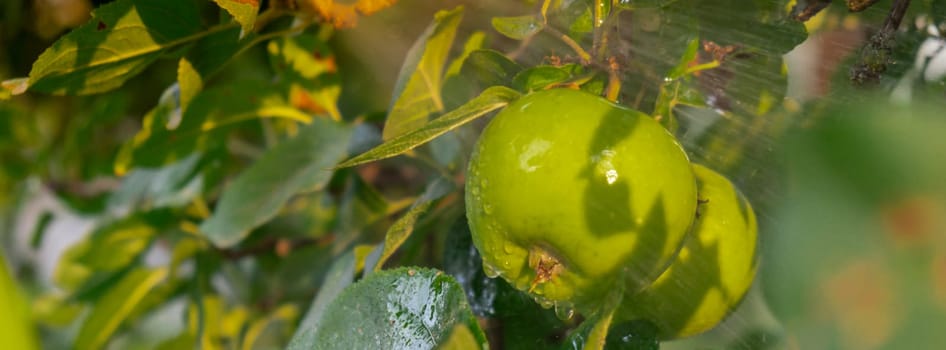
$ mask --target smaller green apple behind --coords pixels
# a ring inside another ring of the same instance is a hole
[[[470,161],[465,189],[466,209],[474,243],[482,255],[484,268],[491,277],[500,276],[518,289],[528,293],[545,307],[555,306],[560,316],[568,316],[573,309],[587,315],[599,310],[609,294],[615,291],[637,292],[652,282],[670,265],[694,220],[697,196],[695,179],[688,158],[675,138],[657,122],[648,116],[585,92],[567,89],[553,89],[531,93],[517,100],[495,116],[481,135]]]
[[[716,326],[737,306],[751,285],[756,271],[757,224],[755,215],[749,203],[726,178],[712,170],[700,165],[694,165],[700,200],[697,219],[676,260],[653,284],[637,294],[626,297],[619,311],[619,317],[623,319],[646,319],[658,326],[660,338],[665,340],[692,336],[706,331]]]

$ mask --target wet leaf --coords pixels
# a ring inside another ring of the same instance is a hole
[[[617,323],[612,325],[608,333],[605,349],[612,350],[659,350],[660,345],[657,336],[658,328],[651,323],[643,320]]]
[[[29,75],[29,90],[58,94],[88,94],[102,92],[117,88],[130,78],[139,73],[158,58],[181,45],[195,41],[199,38],[200,21],[197,9],[191,0],[121,0],[101,6],[95,10],[90,21],[60,38],[35,61]]]
[[[392,139],[364,153],[339,164],[340,168],[353,166],[391,157],[402,154],[427,142],[449,131],[483,115],[506,105],[511,101],[519,97],[519,93],[504,87],[492,87],[464,105],[428,123],[421,128],[409,133]]]
[[[495,279],[488,278],[482,268],[482,258],[473,243],[470,229],[466,217],[464,216],[455,222],[448,232],[444,248],[443,265],[445,272],[454,277],[464,290],[472,311],[476,316],[483,317],[493,316],[496,311],[493,306],[498,294],[499,282]]]
[[[563,345],[563,349],[604,350],[609,339],[609,334],[614,322],[615,312],[620,305],[624,295],[623,288],[619,288],[610,292],[602,301],[601,307],[594,313],[584,320],[568,337]]]
[[[481,349],[486,347],[486,340],[466,302],[462,290],[452,278],[435,270],[415,268],[400,268],[395,270],[378,272],[348,287],[326,310],[322,327],[315,330],[314,342],[308,343],[296,343],[290,349],[382,348],[421,348],[432,349],[447,341],[457,325],[465,325],[477,340]]]
[[[272,218],[292,196],[299,192],[319,189],[327,183],[333,172],[331,168],[345,155],[351,128],[335,122],[323,119],[316,119],[312,124],[301,129],[295,137],[280,144],[268,151],[229,185],[221,196],[212,216],[200,225],[201,232],[215,244],[222,247],[231,246],[241,241],[251,230]]]
[[[339,257],[332,265],[329,269],[321,286],[318,294],[301,322],[288,346],[289,349],[302,349],[304,344],[312,344],[315,340],[316,329],[321,329],[322,319],[328,306],[341,294],[344,289],[352,283],[355,276],[355,255],[353,251],[349,252]]]
[[[538,16],[528,15],[529,16],[505,17],[494,17],[491,22],[494,29],[498,32],[510,38],[518,40],[522,40],[533,35],[543,29],[544,25]]]
[[[437,12],[434,21],[414,44],[408,53],[395,85],[391,107],[383,131],[383,140],[389,140],[413,131],[426,123],[430,114],[443,111],[444,105],[441,94],[444,66],[463,13],[462,6],[453,10]]]

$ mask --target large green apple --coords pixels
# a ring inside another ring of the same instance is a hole
[[[752,284],[756,270],[757,222],[750,204],[726,178],[712,170],[700,165],[694,165],[700,200],[699,213],[691,233],[673,264],[650,286],[637,294],[626,297],[618,316],[625,319],[648,319],[659,328],[658,336],[663,339],[681,338],[701,333],[715,327],[736,307]]]
[[[623,289],[634,293],[653,282],[675,257],[695,217],[697,193],[694,176],[688,158],[674,137],[652,118],[594,95],[570,89],[554,89],[532,93],[517,100],[495,116],[481,135],[469,164],[466,185],[466,209],[475,245],[482,254],[484,268],[490,276],[500,276],[519,289],[528,292],[543,306],[577,310],[584,314],[596,311],[610,291]]]

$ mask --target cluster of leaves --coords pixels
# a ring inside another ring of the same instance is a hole
[[[87,22],[60,38],[34,61],[28,77],[4,81],[0,109],[0,207],[14,199],[14,190],[31,178],[39,180],[76,209],[99,218],[95,229],[63,254],[53,277],[55,288],[43,288],[32,309],[47,339],[80,349],[97,349],[111,342],[134,342],[150,317],[181,303],[181,329],[159,341],[160,348],[231,348],[289,344],[289,348],[486,347],[488,342],[512,348],[602,347],[645,349],[658,347],[648,324],[611,325],[605,320],[560,319],[501,281],[486,278],[463,216],[462,183],[466,160],[483,117],[532,91],[557,87],[577,88],[608,97],[652,115],[681,136],[701,162],[731,174],[749,174],[741,165],[756,140],[784,127],[786,78],[781,57],[807,37],[803,23],[791,19],[783,1],[675,0],[620,1],[545,0],[529,15],[493,18],[494,33],[476,31],[457,41],[464,8],[441,11],[407,53],[383,125],[373,117],[343,115],[338,101],[344,87],[330,41],[337,27],[353,26],[359,14],[370,15],[395,1],[272,1],[262,8],[257,0],[118,0],[98,7]],[[132,136],[127,138],[128,120],[141,122]],[[32,238],[35,248],[43,243],[42,229]],[[512,43],[507,54],[490,48]]]

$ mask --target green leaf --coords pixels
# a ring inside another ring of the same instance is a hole
[[[481,317],[492,317],[496,312],[494,306],[498,293],[499,282],[495,279],[488,278],[482,268],[482,258],[472,241],[472,235],[465,215],[459,218],[449,229],[445,240],[442,259],[444,271],[454,277],[464,290],[468,301],[474,314]],[[535,305],[533,301],[527,300],[530,304]],[[537,321],[530,324],[535,325]]]
[[[637,0],[633,1],[620,1],[615,4],[620,8],[629,10],[633,10],[651,8],[659,8],[667,6],[680,0]]]
[[[217,246],[225,247],[234,245],[248,235],[251,230],[272,218],[293,195],[302,191],[319,189],[327,183],[333,172],[331,168],[344,157],[352,128],[324,119],[316,119],[312,124],[301,129],[298,135],[268,151],[229,185],[221,196],[213,215],[200,226],[200,230]]]
[[[315,329],[315,337],[311,343],[294,343],[288,349],[337,349],[341,348],[364,349],[420,348],[431,349],[446,342],[457,325],[466,325],[477,341],[480,349],[487,348],[485,337],[467,305],[462,290],[452,278],[435,270],[415,268],[401,268],[373,274],[346,289],[326,310],[321,328]]]
[[[201,20],[194,2],[189,0],[121,0],[101,6],[95,10],[90,21],[62,37],[42,54],[33,65],[29,75],[29,90],[58,94],[89,94],[103,92],[117,88],[130,78],[142,71],[155,60],[172,49],[195,40],[201,36],[199,32]]]
[[[193,296],[188,309],[188,328],[195,331],[196,344],[192,344],[191,347],[198,347],[202,349],[221,349],[218,344],[225,343],[235,344],[239,342],[239,328],[246,320],[246,311],[243,306],[236,306],[228,310],[226,303],[221,296],[213,294]],[[236,328],[235,332],[231,327]]]
[[[389,228],[386,234],[381,255],[374,268],[376,271],[380,271],[386,261],[407,239],[413,231],[417,219],[433,205],[435,201],[443,196],[453,189],[452,183],[448,180],[442,178],[438,178],[429,184],[424,194],[416,200],[411,208]]]
[[[613,324],[609,330],[606,345],[606,349],[621,350],[659,350],[660,345],[657,339],[658,330],[656,326],[645,320],[637,320]],[[747,344],[740,343],[736,348],[745,348]],[[766,348],[761,343],[758,347],[749,347],[752,348]]]
[[[684,76],[688,73],[688,68],[693,61],[697,56],[700,46],[699,38],[692,38],[688,43],[686,49],[676,65],[666,74],[666,80],[673,80],[678,79]]]
[[[610,292],[604,299],[600,308],[586,319],[569,335],[564,344],[564,349],[600,350],[605,349],[606,343],[609,339],[608,335],[613,323],[615,313],[624,297],[624,292],[623,288],[618,288]]]
[[[133,167],[156,167],[177,161],[196,151],[223,143],[222,136],[237,123],[257,118],[285,118],[306,123],[311,120],[311,116],[288,105],[283,95],[263,82],[243,81],[203,91],[197,95],[182,116],[176,96],[177,92],[173,87],[164,93],[158,105],[145,116],[142,128],[134,138],[122,146],[116,158],[114,169],[117,174],[122,175]]]
[[[387,216],[388,204],[384,197],[370,184],[364,181],[358,173],[353,173],[349,178],[341,197],[336,218],[335,230],[339,236],[346,240],[355,240],[362,230],[379,220]],[[339,242],[341,246],[346,246],[348,242]]]
[[[15,279],[10,275],[5,256],[0,251],[0,310],[3,310],[3,315],[0,319],[0,339],[3,339],[4,347],[27,350],[38,349],[38,343],[31,319],[28,304],[21,296]]]
[[[450,11],[441,11],[436,14],[434,21],[414,44],[408,53],[394,88],[394,99],[383,130],[383,140],[389,140],[412,131],[425,124],[430,114],[442,111],[444,107],[441,95],[442,79],[444,66],[462,16],[463,8],[458,7]]]
[[[522,70],[522,67],[501,53],[493,50],[483,49],[471,52],[464,63],[461,69],[461,74],[467,77],[472,81],[477,82],[481,88],[498,85],[511,86],[512,78]]]
[[[251,323],[248,327],[242,341],[242,349],[255,349],[268,347],[269,344],[261,340],[267,339],[266,334],[268,333],[272,334],[284,329],[289,325],[294,323],[298,316],[298,311],[295,305],[287,304],[279,307],[268,315]]]
[[[157,350],[173,350],[189,348],[193,347],[196,343],[196,337],[190,331],[186,331],[174,337],[165,340],[157,344],[154,349]]]
[[[462,324],[459,324],[455,326],[448,339],[441,344],[437,349],[440,350],[470,350],[481,349],[482,345],[466,325]]]
[[[74,300],[70,300],[69,295],[59,292],[52,292],[34,297],[32,301],[32,316],[34,321],[41,325],[53,327],[65,327],[72,323],[85,309],[83,304]]]
[[[451,62],[446,70],[445,77],[449,79],[451,77],[459,74],[464,62],[473,51],[481,49],[484,47],[486,39],[486,34],[481,31],[476,31],[470,35],[464,45],[464,48],[462,54]]]
[[[241,38],[241,29],[236,27],[213,32],[197,41],[178,62],[177,80],[180,90],[180,101],[181,109],[185,110],[192,100],[204,87],[205,83],[239,52],[256,43],[256,36],[251,33]],[[235,1],[233,0],[220,0],[224,1]]]
[[[243,33],[248,33],[253,29],[259,9],[259,0],[214,0],[217,5],[226,10],[237,22],[241,24]]]
[[[470,35],[464,45],[462,54],[450,63],[445,74],[445,79],[441,91],[443,99],[445,110],[452,110],[466,102],[475,96],[480,91],[474,82],[477,77],[462,74],[462,69],[471,53],[482,48],[486,45],[486,34],[480,30]]]
[[[594,28],[593,17],[593,1],[553,1],[556,5],[550,8],[546,16],[549,22],[547,26],[558,28],[568,28],[567,34],[574,39],[579,39],[585,34],[592,32]]]
[[[349,167],[391,157],[402,154],[470,121],[506,105],[519,97],[519,93],[506,87],[496,86],[486,90],[477,97],[455,110],[447,113],[440,117],[428,123],[419,129],[392,139],[364,153],[339,164],[338,168]]]
[[[515,288],[501,278],[491,280],[496,286],[496,294],[492,307],[495,312],[494,317],[499,320],[500,332],[504,335],[501,346],[506,349],[554,349],[561,341],[561,335],[574,328],[574,320],[564,321],[558,317],[553,309],[542,308],[531,296]],[[481,259],[478,265],[482,265]]]
[[[290,349],[298,349],[303,348],[302,344],[312,344],[315,340],[315,331],[321,327],[322,319],[329,304],[339,296],[347,286],[352,283],[355,276],[355,256],[353,250],[349,252],[339,257],[332,265],[326,275],[320,287],[317,295],[295,333],[288,347]]]
[[[570,73],[561,68],[552,66],[543,65],[528,68],[517,74],[512,81],[513,87],[520,91],[529,92],[536,90],[540,90],[555,84],[565,82],[571,77]]]
[[[173,222],[169,212],[162,210],[133,215],[103,226],[92,232],[87,238],[68,248],[60,259],[52,279],[61,287],[68,290],[72,290],[96,281],[91,279],[92,275],[100,274],[111,275],[119,272],[134,262],[150,245],[153,238],[162,230]]]
[[[126,208],[139,208],[143,207],[149,209],[165,207],[176,207],[188,204],[192,199],[201,194],[204,182],[198,171],[201,161],[201,156],[193,154],[178,162],[156,169],[133,169],[122,181],[121,186],[110,194],[107,203],[108,210],[120,211]]]
[[[507,37],[518,40],[522,40],[535,34],[544,28],[544,24],[538,16],[530,15],[525,16],[509,17],[494,17],[491,22],[492,25],[495,30]]]
[[[336,120],[341,120],[341,114],[336,105],[341,92],[340,79],[336,73],[337,69],[334,57],[329,46],[317,36],[310,33],[300,35],[280,38],[269,42],[267,48],[273,68],[281,78],[281,84],[288,87],[293,105],[307,110],[313,113],[327,114]]]
[[[604,350],[606,345],[608,330],[611,325],[613,317],[613,313],[593,315],[584,321],[574,330],[569,335],[562,348],[564,350]]]
[[[104,348],[108,340],[121,324],[135,308],[138,303],[147,296],[149,292],[165,279],[167,272],[166,268],[152,269],[138,268],[128,273],[113,287],[97,301],[88,317],[82,325],[76,338],[74,346],[79,350]]]

